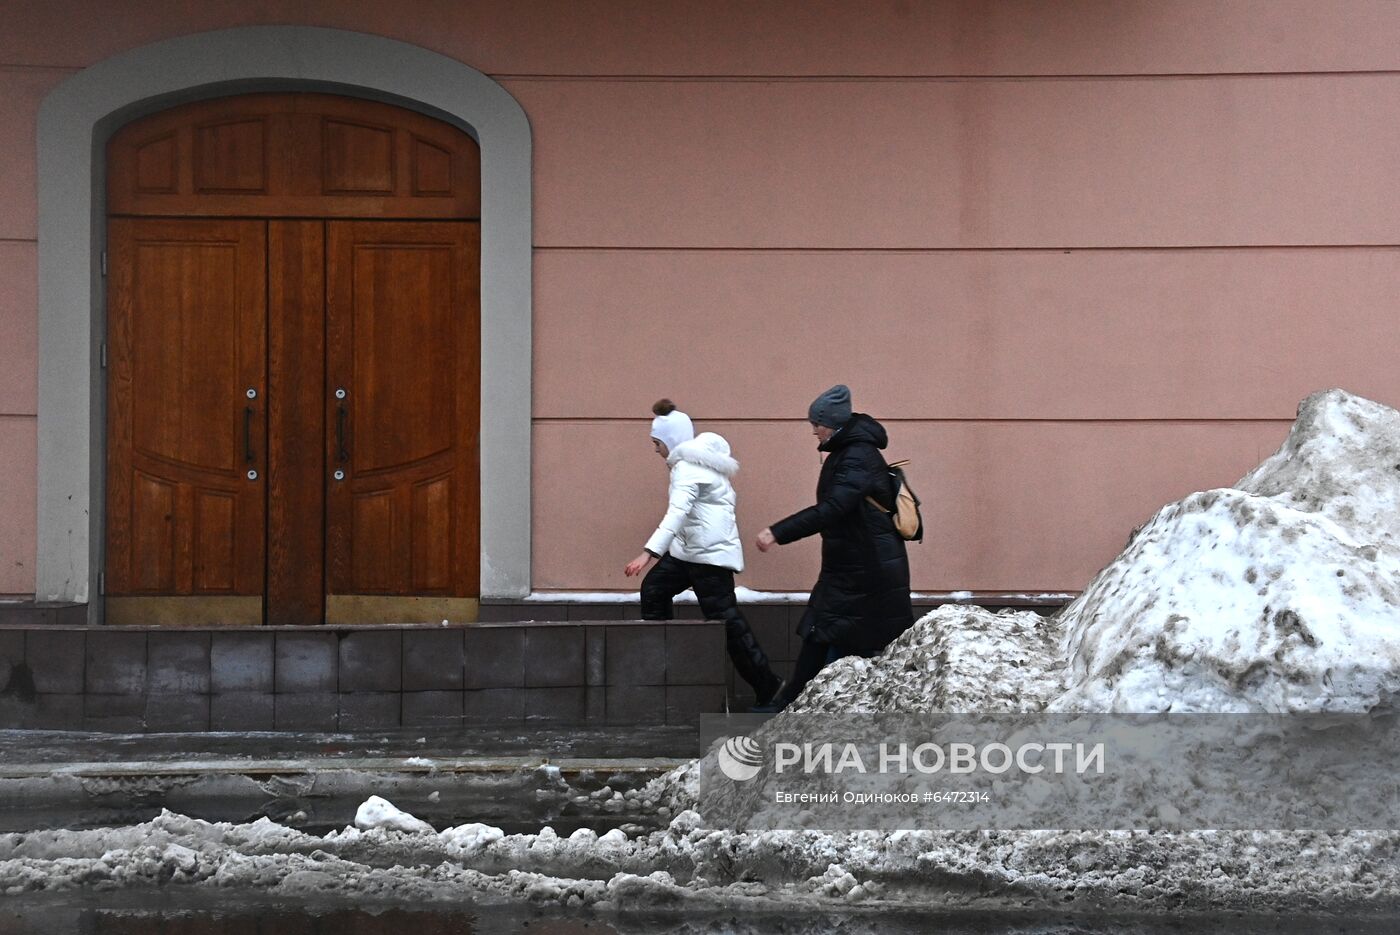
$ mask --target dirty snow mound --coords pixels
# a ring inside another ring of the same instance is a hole
[[[1372,543],[1388,551],[1400,552],[1400,412],[1387,406],[1335,389],[1311,395],[1300,404],[1297,418],[1282,448],[1239,481],[1234,487],[1303,512],[1316,513],[1336,523],[1358,541]]]
[[[1128,546],[1060,616],[1073,675],[1071,689],[1049,707],[1057,711],[1298,712],[1372,710],[1400,690],[1400,412],[1336,389],[1308,397],[1284,446],[1232,488],[1200,492],[1165,507],[1140,529]]]
[[[781,732],[785,740],[798,741],[824,728],[821,720],[793,716],[817,714],[970,713],[1035,712],[1063,690],[1065,667],[1057,661],[1060,654],[1060,629],[1054,620],[1029,611],[992,613],[979,607],[944,605],[928,613],[875,658],[846,657],[823,668],[791,706],[760,728],[760,734]],[[711,753],[698,761],[680,766],[639,790],[638,806],[646,807],[666,806],[677,812],[697,806],[700,776],[715,754]],[[814,743],[830,738],[812,735]],[[756,794],[754,788],[735,793]]]
[[[797,701],[783,713],[1008,712],[1040,710],[1064,685],[1060,676],[1058,624],[1030,611],[992,613],[978,607],[944,605],[928,613],[875,658],[848,657],[828,666],[811,681]]]

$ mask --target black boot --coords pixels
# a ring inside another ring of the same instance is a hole
[[[787,698],[783,690],[787,682],[781,682],[778,690],[771,699],[763,703],[757,703],[749,709],[750,713],[759,714],[774,714],[779,713],[789,705],[792,699]]]
[[[755,694],[755,707],[765,706],[773,702],[777,697],[786,683],[769,669],[769,679],[763,686],[754,688]]]
[[[800,696],[807,684],[822,668],[831,652],[831,646],[806,637],[803,641],[791,678],[782,683],[781,688],[767,704],[759,704],[750,709],[754,713],[776,713],[783,710]]]
[[[782,685],[782,680],[772,671],[767,657],[755,638],[744,617],[736,611],[724,617],[727,651],[736,671],[753,689],[757,704],[768,704]]]

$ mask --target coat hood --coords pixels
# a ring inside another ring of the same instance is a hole
[[[704,432],[689,441],[683,442],[670,452],[667,458],[668,465],[674,466],[679,460],[710,469],[725,477],[733,477],[739,469],[738,462],[731,457],[729,443],[721,436],[711,432]]]
[[[823,444],[819,445],[819,450],[830,452],[857,442],[864,442],[872,444],[878,449],[885,449],[888,443],[888,434],[880,423],[864,413],[854,413],[848,422],[843,426]]]

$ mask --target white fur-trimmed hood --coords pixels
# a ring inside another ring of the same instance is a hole
[[[731,450],[727,441],[720,435],[710,432],[703,432],[686,442],[681,443],[668,454],[667,461],[668,465],[674,466],[679,460],[710,469],[727,478],[733,477],[739,469],[739,464],[730,454]]]

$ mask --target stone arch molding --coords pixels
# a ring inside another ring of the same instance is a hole
[[[103,545],[104,393],[99,349],[103,340],[105,287],[99,262],[105,245],[105,143],[116,128],[137,117],[196,99],[256,91],[318,90],[379,100],[422,111],[466,129],[480,144],[482,197],[481,382],[481,585],[483,597],[522,597],[530,590],[531,140],[528,120],[515,98],[487,76],[451,58],[409,44],[372,35],[317,27],[253,26],[196,34],[151,44],[105,60],[69,78],[44,99],[38,121],[39,275],[38,507],[37,600],[88,602],[90,623],[100,622],[99,580]]]

